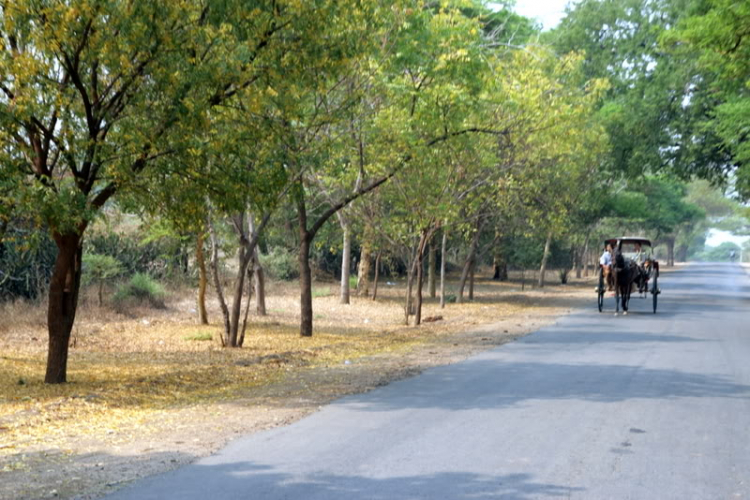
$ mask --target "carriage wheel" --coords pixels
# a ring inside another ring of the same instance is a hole
[[[597,291],[598,297],[598,309],[601,313],[603,309],[603,304],[605,291],[603,271],[600,267],[599,274],[599,282]]]
[[[653,313],[656,313],[657,309],[657,304],[659,292],[658,285],[658,277],[656,274],[653,279],[653,286],[652,290],[653,300]]]

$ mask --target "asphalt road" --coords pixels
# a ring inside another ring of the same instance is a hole
[[[568,498],[583,499],[750,499],[750,279],[737,265],[693,265],[662,277],[658,314],[651,314],[650,301],[633,299],[628,317],[597,313],[593,290],[590,308],[565,317],[555,325],[455,365],[441,367],[363,395],[347,397],[294,424],[240,439],[215,455],[171,473],[147,479],[112,496],[117,499],[297,499],[312,500],[497,499]],[[614,308],[613,298],[608,298],[604,307]]]

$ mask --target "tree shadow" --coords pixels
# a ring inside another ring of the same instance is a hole
[[[156,477],[106,497],[112,500],[136,499],[140,500],[161,499],[250,498],[269,500],[279,499],[334,500],[368,499],[373,500],[404,500],[442,498],[458,500],[465,499],[513,499],[520,500],[544,497],[567,497],[583,488],[549,484],[535,481],[532,475],[527,473],[485,475],[467,472],[447,472],[389,477],[373,477],[374,475],[351,475],[314,472],[292,473],[252,462],[235,462],[227,464],[213,464],[206,460],[160,477]]]
[[[498,351],[483,354],[455,365],[440,367],[426,371],[417,379],[405,379],[364,395],[350,396],[339,401],[348,409],[359,412],[377,412],[410,409],[434,409],[454,411],[503,409],[541,400],[575,400],[604,403],[612,403],[635,399],[653,399],[664,400],[701,397],[718,398],[746,398],[750,396],[750,386],[734,383],[723,377],[697,374],[665,369],[651,369],[638,366],[607,364],[575,364],[528,362],[507,362]],[[485,387],[480,390],[472,390],[473,387]],[[529,348],[528,341],[521,342]]]

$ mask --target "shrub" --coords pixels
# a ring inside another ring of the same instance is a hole
[[[46,227],[38,227],[29,220],[21,219],[13,219],[8,222],[8,226],[4,232],[0,229],[0,301],[13,301],[19,298],[29,299],[33,300],[44,294],[53,269],[57,254],[57,248]]]
[[[260,256],[261,263],[265,271],[272,277],[278,280],[284,280],[286,281],[295,279],[299,276],[297,256],[291,252],[282,247],[275,247],[267,254]]]
[[[101,306],[103,301],[103,288],[105,281],[113,278],[123,273],[123,267],[119,260],[109,255],[93,254],[85,254],[83,257],[83,277],[84,283],[88,284],[93,283],[98,285],[98,298],[99,306]]]
[[[165,306],[164,301],[166,294],[164,288],[147,274],[137,273],[131,277],[129,281],[119,287],[114,297],[116,303],[121,303],[129,301],[135,301],[141,303],[148,302],[151,306],[161,308]]]

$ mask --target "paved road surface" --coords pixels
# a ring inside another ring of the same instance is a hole
[[[285,499],[314,500],[497,499],[567,498],[580,499],[750,499],[750,280],[737,265],[695,265],[663,276],[659,313],[650,315],[650,302],[634,299],[629,317],[596,313],[593,291],[590,309],[563,318],[557,324],[456,365],[441,367],[363,395],[348,397],[295,424],[240,439],[216,455],[173,472],[143,481],[111,497],[118,499]],[[612,298],[604,306],[613,307]]]

